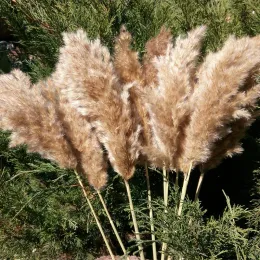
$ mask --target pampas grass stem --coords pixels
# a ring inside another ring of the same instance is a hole
[[[151,235],[152,241],[155,241],[152,244],[153,256],[153,260],[157,260],[157,252],[155,238],[154,232],[155,230],[153,220],[154,222],[153,218],[152,201],[151,195],[150,180],[149,176],[148,167],[147,163],[145,163],[145,172],[147,184],[148,200],[149,215],[150,219]]]
[[[196,202],[198,199],[200,192],[202,184],[205,174],[204,170],[200,169],[200,176],[197,187],[194,200]]]
[[[112,228],[115,234],[117,239],[124,254],[125,257],[126,255],[128,260],[129,260],[129,259],[125,246],[124,246],[122,241],[120,237],[116,227],[112,219],[110,214],[104,201],[103,197],[100,192],[101,191],[97,190],[96,191],[102,204],[108,218]]]
[[[179,184],[179,173],[180,172],[176,171],[176,174],[175,185],[176,190]]]
[[[167,214],[168,199],[169,183],[168,177],[168,173],[165,166],[163,168],[163,186],[164,198],[165,214]],[[161,260],[164,260],[165,259],[165,255],[164,253],[167,248],[167,243],[163,242],[162,247],[162,249]]]
[[[178,216],[180,216],[182,212],[183,205],[186,193],[188,184],[189,182],[190,175],[192,168],[192,164],[193,164],[191,161],[190,166],[188,173],[185,175],[183,184],[182,189],[180,202],[178,210]]]
[[[131,214],[134,226],[136,238],[138,245],[139,252],[141,260],[145,260],[143,249],[143,248],[140,242],[141,242],[140,234],[139,231],[137,222],[136,217],[132,200],[132,198],[129,184],[127,180],[124,180],[125,185],[127,192]]]
[[[112,252],[111,248],[105,235],[102,227],[99,221],[94,209],[90,200],[89,199],[84,186],[78,173],[76,172],[78,171],[74,171],[75,174],[77,178],[78,182],[80,185],[85,198],[86,198],[88,204],[94,217],[101,234],[108,250],[112,260],[115,260],[115,258]]]

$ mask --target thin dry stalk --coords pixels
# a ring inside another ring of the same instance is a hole
[[[200,167],[200,175],[196,191],[194,201],[196,202],[198,199],[200,192],[202,184],[205,174],[204,170]]]
[[[166,218],[168,203],[168,197],[169,185],[169,181],[168,170],[167,172],[165,165],[163,168],[163,186],[164,200],[165,212],[164,210],[165,216]],[[165,258],[165,252],[167,248],[167,243],[163,242],[162,247],[162,249],[161,260],[164,260]],[[165,234],[165,229],[164,232]]]
[[[150,222],[151,232],[151,237],[153,242],[152,243],[153,256],[153,260],[157,260],[157,252],[155,238],[154,232],[155,232],[153,215],[152,202],[151,189],[150,185],[150,181],[148,168],[147,161],[145,164],[145,172],[147,184],[148,203],[149,213]]]
[[[102,195],[99,190],[96,190],[97,193],[102,204],[108,218],[114,232],[119,243],[122,250],[124,254],[125,257],[126,255],[128,260],[129,260],[128,254],[126,250],[120,237],[116,227],[113,221],[109,212],[105,203]]]
[[[110,255],[112,259],[113,260],[115,260],[115,258],[113,254],[110,246],[104,232],[102,227],[100,223],[93,207],[91,202],[88,197],[87,192],[86,194],[85,188],[77,171],[74,171],[75,174],[77,178],[78,182],[80,185],[85,198],[86,198],[88,204],[94,217],[99,229],[105,243]]]
[[[139,231],[138,224],[136,218],[136,217],[132,200],[132,198],[129,184],[127,180],[124,180],[125,185],[128,197],[130,209],[133,222],[135,231],[136,238],[138,245],[139,252],[141,260],[145,260],[144,254],[143,247],[141,244],[141,239]]]
[[[186,194],[187,189],[188,185],[191,172],[193,164],[191,161],[189,170],[187,174],[186,173],[184,177],[184,181],[183,183],[181,195],[180,202],[178,210],[178,216],[180,216],[182,212],[183,205]]]
[[[179,184],[179,173],[180,172],[176,171],[175,184],[176,190],[178,188]]]

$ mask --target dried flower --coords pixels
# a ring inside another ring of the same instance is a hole
[[[170,30],[167,29],[163,26],[161,29],[159,34],[153,38],[148,41],[145,46],[145,53],[143,61],[143,78],[144,83],[143,86],[157,86],[158,82],[157,74],[158,72],[156,67],[154,63],[154,59],[157,57],[166,55],[167,47],[172,41],[172,36]]]
[[[38,89],[33,88],[28,77],[18,70],[14,70],[9,74],[0,76],[0,111],[1,121],[0,125],[2,129],[8,130],[12,131],[10,147],[22,144],[27,144],[29,152],[37,152],[43,157],[57,162],[62,167],[72,168],[76,167],[77,162],[69,144],[64,135],[63,127],[58,118],[54,105],[43,97]]]
[[[64,34],[64,39],[65,45],[60,51],[60,56],[56,71],[54,75],[57,82],[59,77],[67,84],[62,86],[62,92],[81,115],[86,116],[89,121],[94,128],[100,141],[105,147],[108,152],[109,159],[114,169],[126,179],[128,179],[133,175],[137,158],[138,159],[140,148],[139,135],[141,129],[134,121],[129,100],[129,89],[131,85],[126,86],[122,88],[119,84],[118,79],[116,78],[108,49],[102,46],[99,40],[92,42],[88,40],[86,35],[81,29],[74,33],[70,33]]]
[[[45,97],[53,96],[52,93],[54,92],[57,94],[51,99],[55,106],[60,123],[61,121],[64,130],[64,134],[66,139],[70,145],[74,154],[77,159],[77,170],[81,173],[86,174],[90,185],[91,185],[98,190],[102,188],[106,185],[107,177],[107,164],[105,160],[102,148],[89,122],[81,115],[71,105],[61,92],[62,85],[60,84],[58,88],[52,79],[48,79],[50,80],[40,82],[37,86],[42,92]]]
[[[194,107],[190,123],[186,130],[185,148],[181,163],[181,169],[186,172],[188,163],[193,162],[193,166],[207,163],[210,159],[214,152],[218,143],[229,135],[233,131],[231,126],[235,127],[236,123],[244,122],[244,118],[249,123],[251,119],[251,112],[246,109],[246,105],[254,104],[258,94],[255,98],[253,94],[256,89],[251,90],[254,92],[247,91],[247,94],[242,92],[245,81],[250,75],[251,71],[260,63],[260,42],[254,39],[247,37],[238,40],[231,36],[220,51],[216,53],[208,55],[197,73],[198,81],[193,95],[191,101],[192,106]]]
[[[205,32],[205,27],[200,27],[189,33],[186,39],[177,38],[175,47],[173,48],[172,44],[168,44],[165,56],[161,56],[156,59],[155,64],[158,71],[158,88],[153,88],[148,97],[147,107],[149,112],[153,136],[153,146],[157,150],[162,154],[157,158],[155,151],[155,158],[151,159],[157,164],[161,162],[168,168],[178,168],[178,158],[180,155],[184,138],[184,130],[189,121],[190,109],[189,98],[193,90],[193,82],[197,56],[198,58],[202,38]],[[148,146],[148,152],[151,153],[151,150]]]

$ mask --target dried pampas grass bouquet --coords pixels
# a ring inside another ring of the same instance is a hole
[[[149,165],[162,169],[164,178],[164,206],[168,207],[169,172],[183,173],[184,177],[180,201],[176,212],[180,217],[192,169],[197,166],[202,170],[195,196],[197,201],[204,175],[207,170],[215,167],[226,157],[243,152],[240,142],[249,126],[253,123],[257,116],[256,106],[260,95],[260,85],[254,81],[254,73],[260,68],[260,37],[245,37],[237,39],[233,36],[229,37],[221,49],[202,58],[201,49],[206,32],[206,26],[201,26],[174,40],[169,30],[163,27],[157,36],[149,40],[146,44],[143,58],[131,48],[132,36],[123,25],[115,41],[113,56],[99,39],[90,40],[82,29],[75,32],[63,33],[64,45],[60,48],[58,61],[54,73],[47,79],[32,85],[28,76],[18,70],[0,76],[0,128],[12,131],[10,147],[27,143],[28,151],[37,152],[43,157],[55,161],[61,167],[73,169],[85,197],[94,216],[111,258],[115,259],[113,253],[98,217],[88,197],[82,178],[86,178],[88,182],[95,190],[110,222],[119,244],[126,259],[130,259],[102,196],[100,191],[106,186],[108,159],[114,170],[122,177],[125,184],[139,252],[141,260],[145,259],[143,247],[131,195],[129,181],[134,174],[136,165],[141,163],[145,166],[151,234],[153,260],[157,260],[158,254],[155,241],[150,181],[148,169]],[[165,260],[167,244],[163,242],[161,250],[161,259]]]

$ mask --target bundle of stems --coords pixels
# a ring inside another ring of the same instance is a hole
[[[157,260],[157,251],[154,232],[152,203],[148,165],[163,169],[165,215],[168,207],[169,171],[176,171],[176,183],[178,183],[178,172],[184,172],[184,178],[177,215],[181,216],[186,193],[192,169],[199,165],[201,172],[195,197],[197,201],[205,172],[219,164],[223,158],[243,152],[240,142],[248,128],[257,117],[256,105],[260,95],[260,85],[254,81],[254,76],[260,65],[260,37],[235,39],[232,35],[218,52],[208,54],[199,65],[199,59],[202,40],[206,33],[206,26],[201,26],[189,32],[186,37],[178,37],[173,45],[171,32],[163,27],[157,36],[147,42],[143,59],[131,47],[132,36],[123,25],[116,40],[113,57],[106,47],[102,45],[99,39],[91,41],[82,29],[74,33],[63,33],[64,44],[60,49],[60,54],[54,73],[47,79],[32,85],[29,78],[22,72],[15,70],[10,74],[0,76],[0,128],[12,131],[10,147],[25,143],[28,147],[28,151],[38,152],[45,158],[55,161],[62,167],[73,169],[102,235],[112,259],[115,259],[101,225],[88,197],[80,175],[84,176],[97,193],[119,243],[124,255],[128,254],[105,203],[101,193],[107,182],[107,158],[115,170],[123,179],[126,189],[138,247],[141,260],[145,259],[143,247],[131,195],[129,180],[133,177],[136,165],[142,163],[145,167],[145,174],[147,182],[149,212],[153,254],[153,259]],[[162,243],[161,260],[165,259],[167,251],[167,243]]]
[[[78,181],[104,240],[111,258],[115,259],[113,254],[111,248],[85,189],[80,179],[78,172],[87,176],[89,183],[98,191],[106,185],[107,177],[107,164],[104,158],[100,144],[97,139],[90,126],[61,95],[58,95],[59,91],[55,86],[52,80],[41,82],[33,87],[29,79],[25,74],[15,69],[10,75],[4,75],[0,77],[1,86],[0,95],[1,103],[0,107],[1,115],[5,115],[1,120],[1,128],[12,131],[10,146],[15,146],[26,142],[29,151],[37,152],[45,158],[55,161],[62,167],[74,169]],[[15,102],[16,106],[12,106]]]

